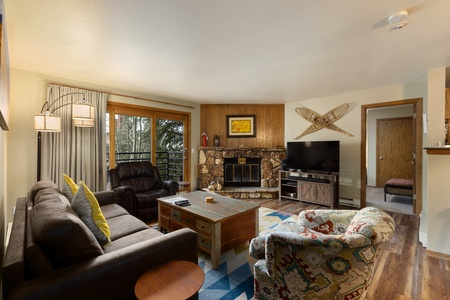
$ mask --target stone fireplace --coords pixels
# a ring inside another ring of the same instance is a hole
[[[205,189],[213,182],[217,182],[221,184],[223,189],[214,191],[219,194],[236,198],[278,198],[278,181],[279,171],[282,165],[282,161],[286,156],[285,148],[237,148],[215,147],[199,147],[199,163],[197,173],[199,189]],[[256,173],[259,178],[254,178]]]

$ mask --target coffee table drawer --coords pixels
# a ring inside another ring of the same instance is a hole
[[[198,245],[209,250],[211,250],[211,239],[201,234],[198,234]]]
[[[160,226],[165,228],[168,229],[170,228],[170,223],[169,218],[166,217],[162,215],[160,217],[160,222],[161,222]]]
[[[181,229],[182,227],[181,223],[177,223],[171,220],[169,222],[169,231],[175,231]]]
[[[170,209],[170,219],[172,220],[176,220],[176,221],[181,223],[181,212],[178,210],[171,208]]]
[[[190,215],[183,213],[182,214],[182,224],[187,227],[194,229],[195,229],[196,223],[196,218]]]
[[[211,224],[202,220],[198,219],[196,221],[196,227],[197,229],[210,234],[211,232]]]
[[[161,215],[163,215],[169,217],[170,215],[170,207],[169,207],[165,205],[160,204],[160,211]]]

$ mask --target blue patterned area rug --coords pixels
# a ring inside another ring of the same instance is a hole
[[[249,244],[247,243],[225,252],[221,256],[221,261],[219,269],[215,270],[211,267],[210,255],[200,250],[198,264],[205,271],[205,281],[199,292],[199,299],[204,300],[217,299],[232,300],[236,299],[240,300],[253,299],[253,287],[254,283],[253,276],[253,266],[257,260],[249,256],[248,252]],[[259,210],[259,218],[260,234],[270,230],[284,220],[288,220],[297,221],[297,216],[283,212],[261,207]]]

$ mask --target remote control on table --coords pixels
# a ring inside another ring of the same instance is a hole
[[[181,200],[173,202],[177,205],[182,205],[185,204],[190,202],[187,200]]]

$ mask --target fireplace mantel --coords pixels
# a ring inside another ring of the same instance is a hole
[[[199,147],[199,163],[197,171],[198,179],[198,186],[200,189],[207,188],[211,182],[219,182],[223,187],[224,179],[223,159],[235,157],[238,158],[261,158],[261,188],[278,188],[278,181],[279,171],[282,166],[282,162],[286,156],[285,148],[278,147],[270,148],[221,147]]]

